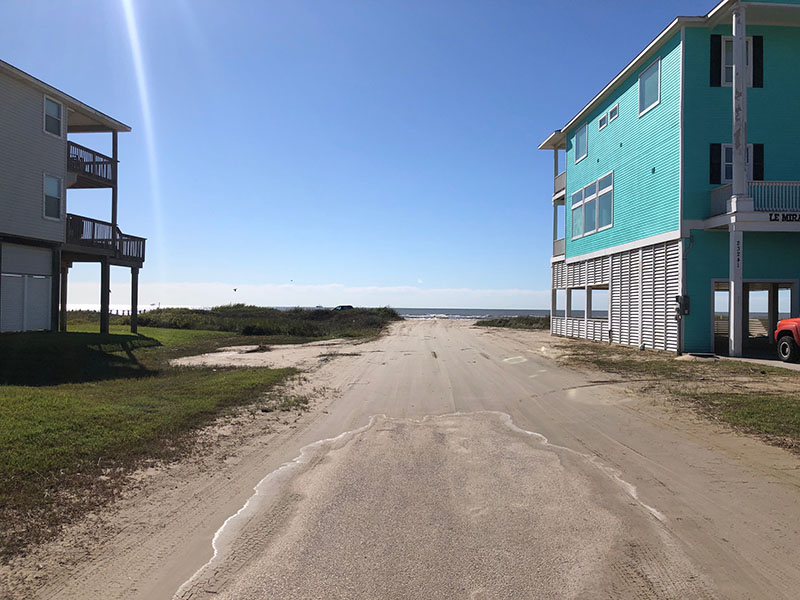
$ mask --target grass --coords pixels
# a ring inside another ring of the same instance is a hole
[[[360,308],[339,311],[326,309],[306,309],[298,308],[283,310],[237,304],[205,309],[169,308],[152,310],[139,317],[139,325],[175,329],[196,329],[233,332],[245,335],[272,336],[290,336],[308,338],[331,338],[338,337],[351,338],[366,337],[379,334],[390,321],[401,320],[400,316],[392,308]]]
[[[236,305],[207,310],[159,309],[141,315],[138,335],[131,334],[127,317],[111,315],[109,334],[99,334],[98,312],[69,312],[67,333],[0,334],[0,524],[0,560],[6,560],[32,544],[55,536],[63,524],[115,498],[131,470],[152,460],[173,460],[191,447],[191,432],[234,407],[251,404],[265,412],[308,410],[309,398],[283,394],[279,386],[297,371],[290,369],[249,368],[245,369],[173,368],[169,363],[174,358],[214,351],[223,346],[252,344],[262,346],[303,342],[334,337],[369,337],[379,334],[389,322],[400,318],[392,309],[357,309],[346,311],[292,309],[288,311]]]
[[[111,334],[99,335],[96,314],[70,315],[70,333],[0,334],[0,524],[0,561],[56,534],[64,523],[111,500],[120,491],[126,475],[145,461],[174,459],[191,447],[193,430],[235,406],[255,404],[265,399],[270,411],[306,410],[308,398],[283,396],[278,387],[296,372],[292,369],[250,368],[246,369],[170,368],[170,359],[216,350],[222,346],[256,343],[276,344],[303,340],[292,336],[243,336],[233,332],[141,327],[139,336],[130,334],[119,318],[112,319]]]
[[[550,330],[550,316],[541,317],[531,316],[517,316],[515,317],[510,317],[482,320],[476,322],[474,325],[490,327],[501,327],[517,329],[538,330]]]
[[[641,351],[630,347],[575,340],[553,343],[563,353],[559,360],[563,364],[571,366],[587,365],[605,372],[617,374],[643,391],[690,402],[700,413],[739,430],[762,437],[767,442],[800,451],[800,372],[748,362],[716,359],[681,360],[669,353],[650,350]]]
[[[710,413],[716,415],[726,422],[748,432],[770,436],[781,445],[793,446],[800,443],[800,394],[764,393],[760,394],[748,393],[717,393],[715,394],[695,394],[694,398],[698,404]]]

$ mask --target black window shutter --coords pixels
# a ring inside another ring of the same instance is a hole
[[[753,36],[752,40],[753,48],[753,88],[763,88],[763,36]]]
[[[764,144],[753,144],[753,179],[757,181],[764,181]]]
[[[721,167],[722,149],[721,144],[710,144],[710,169],[709,173],[710,177],[709,184],[721,184]]]
[[[715,87],[721,87],[722,50],[722,35],[710,35],[710,86]]]

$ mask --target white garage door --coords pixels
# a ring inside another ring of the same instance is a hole
[[[46,330],[50,329],[51,292],[51,277],[47,276],[8,274],[3,273],[0,279],[0,331],[17,331]]]
[[[50,329],[50,322],[52,283],[51,275],[52,269],[52,251],[46,248],[28,247],[19,245],[3,244],[2,268],[3,272],[0,276],[0,331],[20,331]]]

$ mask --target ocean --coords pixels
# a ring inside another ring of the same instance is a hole
[[[546,309],[466,309],[440,308],[397,308],[395,309],[402,317],[410,319],[453,319],[468,320],[523,316],[549,316],[550,311]]]

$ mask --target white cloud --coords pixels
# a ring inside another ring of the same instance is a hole
[[[388,306],[408,308],[474,308],[547,309],[550,302],[550,290],[445,288],[427,289],[416,286],[347,286],[340,284],[316,284],[312,285],[282,284],[245,285],[220,282],[198,282],[194,283],[141,283],[139,290],[139,306],[144,309],[152,305],[206,307],[235,303],[243,303],[264,306],[332,306],[343,304],[362,306]],[[68,295],[70,308],[95,307],[99,301],[99,286],[96,282],[77,281],[69,283]],[[129,283],[113,282],[112,287],[111,302],[112,308],[129,309],[130,287]]]

